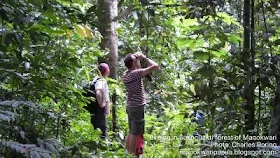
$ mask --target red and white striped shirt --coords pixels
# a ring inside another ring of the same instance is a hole
[[[129,70],[124,73],[123,79],[126,90],[127,96],[127,106],[137,106],[141,105],[146,104],[145,92],[142,79],[143,69],[136,69],[134,70]]]

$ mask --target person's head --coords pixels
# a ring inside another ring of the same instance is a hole
[[[100,63],[98,66],[98,68],[100,72],[103,77],[108,77],[110,73],[110,69],[108,65],[105,63]]]
[[[125,66],[129,69],[137,69],[141,67],[140,60],[141,59],[137,58],[134,54],[130,53],[126,55],[124,59]]]

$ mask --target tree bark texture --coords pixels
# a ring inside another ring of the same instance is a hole
[[[272,114],[271,119],[271,126],[269,131],[269,135],[274,136],[276,135],[277,137],[276,143],[279,145],[280,145],[280,75],[278,66],[279,64],[280,57],[277,56],[272,58],[272,63],[271,67],[274,73],[275,78],[276,82],[275,96],[274,98]]]
[[[252,134],[252,130],[254,130],[255,120],[254,114],[255,110],[254,99],[254,94],[255,84],[253,78],[253,68],[254,66],[252,60],[255,60],[252,58],[251,45],[250,46],[251,38],[251,31],[252,29],[250,24],[251,12],[251,0],[244,0],[244,4],[243,23],[244,30],[243,49],[243,61],[245,73],[246,73],[246,77],[244,83],[244,109],[246,113],[245,116],[245,132],[248,134]]]
[[[272,117],[271,123],[271,127],[269,133],[269,135],[274,136],[276,135],[277,137],[276,143],[279,145],[280,145],[280,78],[278,77],[277,76],[275,96],[274,101]]]
[[[99,30],[102,36],[102,40],[100,46],[102,50],[107,50],[110,52],[109,53],[106,57],[106,58],[99,59],[99,62],[105,62],[109,65],[111,72],[109,76],[110,77],[114,79],[117,79],[118,61],[118,45],[117,43],[118,39],[116,31],[117,21],[113,19],[118,16],[118,9],[117,4],[118,6],[117,0],[99,0],[98,3],[98,12]],[[113,127],[113,131],[116,131],[116,95],[114,91],[113,90],[112,103],[113,103],[112,107]]]

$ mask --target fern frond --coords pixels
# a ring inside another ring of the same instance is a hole
[[[1,110],[0,111],[0,120],[11,122],[11,121],[15,121],[15,116],[18,115],[14,113],[9,111]]]
[[[0,146],[3,146],[9,149],[16,151],[16,152],[21,154],[27,157],[45,158],[50,158],[52,153],[52,152],[49,151],[45,149],[38,147],[34,144],[23,144],[16,142],[10,141],[6,141],[8,142],[0,142]]]
[[[29,101],[24,101],[10,100],[3,100],[5,101],[0,101],[0,107],[3,106],[1,107],[7,106],[11,107],[16,108],[20,105],[21,105],[34,108],[36,109],[37,106],[35,106],[37,105]]]

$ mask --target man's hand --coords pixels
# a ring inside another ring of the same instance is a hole
[[[109,102],[107,102],[105,108],[105,115],[109,115],[110,113],[110,107]]]
[[[142,52],[137,52],[132,55],[134,55],[136,59],[142,60],[143,58],[147,58],[146,57]]]

